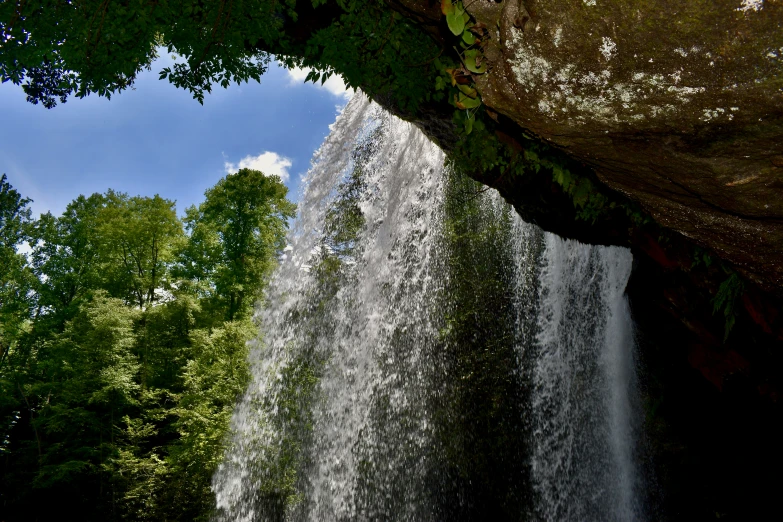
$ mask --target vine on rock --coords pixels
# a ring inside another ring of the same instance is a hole
[[[471,134],[476,120],[476,113],[482,104],[481,99],[476,88],[473,75],[483,74],[487,72],[487,65],[483,52],[483,45],[488,41],[486,27],[480,23],[473,22],[461,1],[441,0],[441,10],[445,17],[449,29],[459,40],[459,48],[453,47],[461,63],[455,66],[447,67],[440,62],[435,64],[442,74],[436,78],[436,90],[441,91],[451,85],[449,101],[458,111],[465,111],[465,117],[461,119],[461,127],[466,135]]]
[[[501,177],[511,172],[520,175],[529,170],[538,173],[543,167],[551,171],[553,179],[572,200],[579,219],[594,222],[603,215],[604,211],[615,206],[597,188],[589,178],[572,173],[555,154],[543,152],[544,147],[531,137],[522,147],[522,152],[510,150],[509,145],[498,140],[497,133],[486,127],[498,121],[498,116],[484,106],[476,87],[476,76],[488,73],[488,63],[484,54],[485,47],[492,44],[489,31],[483,23],[474,21],[466,10],[463,1],[441,0],[441,10],[451,33],[458,38],[458,42],[453,48],[460,63],[448,63],[447,59],[437,60],[435,64],[439,72],[435,82],[435,91],[448,93],[448,102],[456,109],[453,118],[455,125],[462,130],[463,135],[453,155],[458,159],[455,163],[486,172],[495,169],[501,169]]]

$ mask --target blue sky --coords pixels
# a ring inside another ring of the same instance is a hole
[[[180,215],[188,205],[201,203],[204,191],[233,169],[245,166],[279,174],[286,180],[292,198],[297,198],[300,178],[308,169],[311,156],[326,136],[339,108],[345,104],[348,96],[339,78],[333,78],[324,86],[303,83],[306,71],[288,71],[272,64],[260,83],[233,85],[225,90],[219,87],[207,96],[203,107],[186,92],[158,79],[157,71],[172,59],[165,57],[138,78],[135,89],[113,96],[111,100],[92,96],[82,99],[72,98],[50,110],[27,103],[21,88],[8,83],[0,85],[0,172],[8,174],[8,181],[24,196],[35,200],[31,206],[35,214],[50,211],[58,216],[77,195],[105,191],[110,188],[136,195],[159,195],[176,201]]]

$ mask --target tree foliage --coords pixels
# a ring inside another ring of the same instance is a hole
[[[23,329],[33,303],[28,295],[31,287],[32,277],[24,256],[16,250],[28,240],[31,212],[27,206],[31,200],[22,197],[7,181],[5,173],[0,178],[0,268],[0,339],[0,370]]]
[[[195,240],[182,254],[183,270],[194,278],[208,274],[212,279],[212,287],[207,289],[216,303],[224,310],[228,320],[232,320],[243,310],[248,299],[258,298],[258,282],[267,276],[274,265],[275,253],[284,247],[287,220],[293,218],[296,207],[286,199],[287,189],[277,176],[266,176],[258,171],[243,168],[235,174],[227,176],[206,192],[206,200],[198,207],[188,208],[185,222]]]
[[[72,93],[80,97],[93,93],[109,97],[132,86],[139,72],[150,67],[160,46],[186,57],[186,61],[160,72],[176,85],[188,89],[200,100],[214,83],[223,85],[260,78],[270,58],[258,47],[279,40],[285,16],[290,16],[292,1],[269,0],[204,2],[197,0],[110,2],[91,0],[64,2],[55,0],[32,2],[20,0],[0,3],[0,29],[3,59],[0,63],[0,76],[24,87],[29,101],[51,107]]]
[[[105,204],[105,197],[101,194],[94,194],[89,197],[80,196],[70,203],[63,214],[58,219],[49,213],[42,215],[36,224],[35,236],[37,240],[32,252],[33,267],[40,279],[45,280],[47,284],[40,284],[37,290],[39,305],[49,311],[67,313],[74,301],[83,296],[89,289],[101,287],[100,255],[100,242],[98,234],[98,214]]]
[[[0,520],[207,520],[214,508],[209,479],[221,458],[234,404],[248,383],[247,341],[257,334],[250,313],[283,246],[287,222],[295,210],[279,178],[248,170],[225,178],[207,192],[204,204],[190,209],[184,221],[177,217],[173,202],[158,197],[130,196],[112,191],[75,199],[58,218],[47,213],[32,221],[26,201],[2,178],[0,201],[2,271],[0,405]],[[25,241],[33,246],[29,257],[16,252]]]
[[[158,197],[133,197],[109,191],[106,196],[107,201],[101,212],[98,232],[104,249],[102,263],[103,271],[115,287],[113,294],[130,302],[135,302],[141,309],[151,305],[159,299],[158,294],[160,290],[170,290],[168,270],[184,236],[182,224],[177,217],[173,202]]]
[[[14,0],[0,3],[0,79],[22,85],[29,101],[51,108],[74,94],[81,97],[94,93],[107,97],[131,87],[140,72],[148,70],[162,48],[183,58],[159,71],[160,78],[189,91],[201,102],[213,87],[261,79],[273,54],[288,66],[306,66],[314,69],[308,80],[325,81],[332,73],[340,72],[351,87],[362,86],[367,93],[397,100],[401,107],[413,108],[428,97],[432,81],[422,81],[432,75],[431,62],[438,53],[438,46],[415,25],[390,9],[383,0],[227,0],[212,2],[189,0],[106,2],[95,0],[75,0],[70,2]]]

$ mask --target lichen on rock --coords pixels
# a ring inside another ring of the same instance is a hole
[[[783,265],[778,258],[783,249],[783,170],[772,159],[783,156],[783,77],[781,73],[783,54],[783,2],[755,0],[711,0],[646,2],[639,0],[529,0],[475,1],[466,8],[476,20],[496,29],[500,52],[491,58],[490,72],[476,80],[485,105],[511,118],[522,127],[591,166],[603,183],[636,201],[660,223],[725,257],[747,276],[768,289],[783,293]]]

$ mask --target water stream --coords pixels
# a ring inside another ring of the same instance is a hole
[[[392,117],[357,93],[345,109],[314,158],[285,255],[257,315],[262,334],[252,350],[253,380],[234,414],[229,452],[213,478],[219,521],[334,520],[423,521],[464,520],[634,520],[642,518],[635,460],[635,378],[633,354],[633,325],[623,293],[630,272],[631,254],[624,249],[587,246],[559,239],[521,221],[501,198],[444,167],[444,154],[413,126]]]

